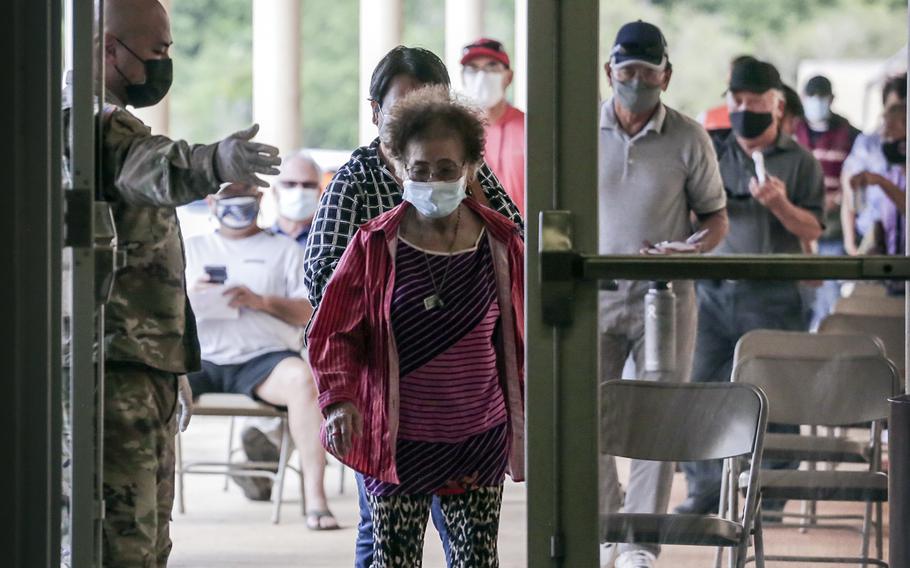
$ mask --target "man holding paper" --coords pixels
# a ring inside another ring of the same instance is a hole
[[[220,228],[214,233],[192,237],[186,241],[186,279],[191,285],[189,296],[196,315],[202,355],[202,370],[188,375],[194,395],[216,392],[238,393],[275,406],[287,408],[291,436],[299,452],[303,474],[308,527],[317,530],[337,528],[337,523],[329,511],[323,485],[325,458],[318,436],[322,416],[316,404],[316,389],[307,364],[300,356],[303,327],[313,313],[302,278],[302,249],[293,239],[260,229],[256,223],[261,195],[254,185],[230,184],[207,200]]]

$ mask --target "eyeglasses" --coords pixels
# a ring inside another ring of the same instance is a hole
[[[419,164],[412,167],[406,167],[408,178],[413,181],[420,182],[428,182],[432,180],[441,181],[453,181],[458,179],[462,176],[463,170],[463,166],[454,162],[442,163],[437,169],[432,169],[429,165]]]
[[[308,189],[319,189],[319,182],[311,181],[278,180],[276,185],[281,189],[291,189],[295,188]]]
[[[657,70],[646,66],[633,64],[613,70],[613,74],[616,79],[622,82],[631,81],[636,75],[645,82],[651,84],[659,84],[662,80],[663,70]]]

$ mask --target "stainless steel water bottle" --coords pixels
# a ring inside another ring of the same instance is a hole
[[[644,301],[644,371],[649,372],[672,372],[676,370],[676,346],[675,295],[669,282],[656,281],[651,284]]]

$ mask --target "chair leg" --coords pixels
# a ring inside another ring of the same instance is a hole
[[[225,461],[226,464],[230,465],[232,461],[233,449],[233,444],[235,428],[235,417],[230,417],[228,440],[227,447],[227,453]],[[223,491],[228,491],[229,485],[229,475],[224,475]]]
[[[280,517],[280,509],[283,496],[283,489],[289,455],[289,431],[287,417],[282,417],[282,429],[280,453],[277,475],[272,492],[273,509],[272,520],[272,524],[278,524]]]
[[[763,532],[761,517],[761,509],[759,504],[757,515],[756,513],[754,524],[754,535],[753,539],[755,560],[756,568],[764,568],[764,555]]]
[[[344,495],[345,487],[345,481],[346,473],[344,464],[339,461],[338,463],[339,467],[339,495]]]
[[[862,529],[862,541],[861,558],[868,559],[869,555],[869,548],[871,532],[872,514],[872,502],[867,500],[865,507]],[[869,565],[865,562],[861,565],[865,568]]]
[[[883,560],[883,504],[879,501],[876,505],[876,520],[875,524],[876,536],[876,560]]]
[[[182,455],[181,433],[178,430],[175,442],[176,474],[178,486],[178,490],[177,494],[178,500],[178,510],[180,514],[185,514],[185,509],[184,490],[185,482]]]

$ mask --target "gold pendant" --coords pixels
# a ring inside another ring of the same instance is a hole
[[[423,301],[424,307],[425,305],[425,310],[429,311],[435,308],[440,308],[444,307],[444,303],[437,293],[427,297]]]

